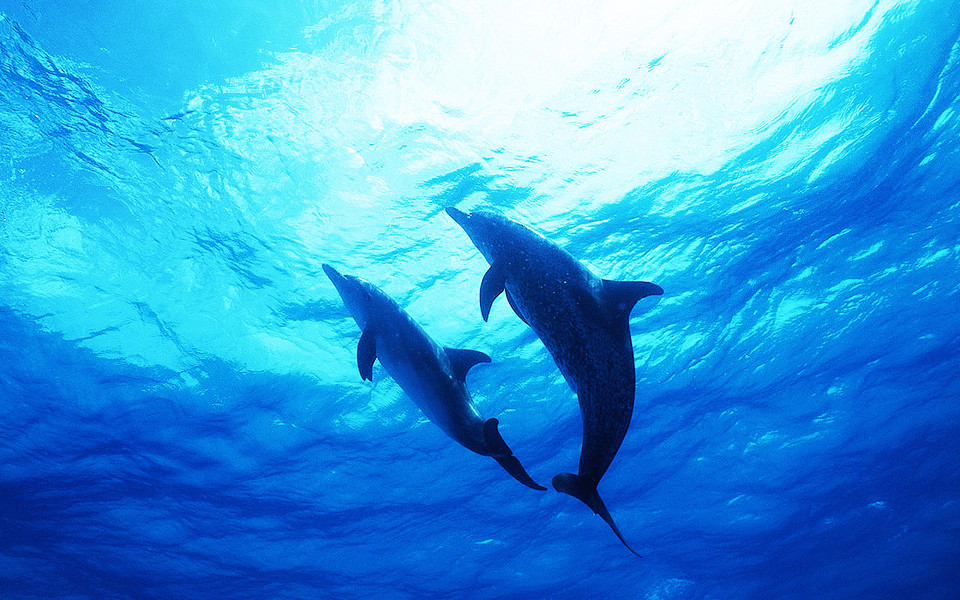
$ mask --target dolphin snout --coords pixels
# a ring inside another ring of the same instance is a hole
[[[323,270],[330,279],[336,283],[338,280],[342,280],[343,277],[336,269],[329,265],[325,263],[321,265]]]
[[[445,209],[445,210],[450,217],[456,222],[463,227],[470,215],[454,207],[449,207]]]
[[[343,275],[333,267],[327,264],[322,264],[322,269],[337,289],[339,293],[343,294],[345,290],[349,289],[349,281],[348,277]]]

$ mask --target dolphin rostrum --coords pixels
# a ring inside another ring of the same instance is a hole
[[[335,286],[348,310],[362,331],[357,352],[358,365],[361,377],[371,381],[374,360],[378,359],[386,370],[428,417],[452,438],[475,453],[492,457],[512,476],[522,484],[537,490],[546,490],[530,477],[500,435],[496,417],[483,421],[465,386],[465,375],[470,368],[481,362],[490,362],[490,357],[479,351],[440,347],[413,319],[379,288],[360,278],[342,274],[325,263],[322,267]]]
[[[527,227],[500,215],[484,211],[466,213],[451,207],[445,211],[461,226],[490,265],[481,282],[480,301],[482,318],[487,320],[494,298],[505,292],[508,303],[519,317],[534,330],[549,351],[569,385],[578,396],[583,422],[583,435],[578,474],[560,473],[551,480],[555,489],[580,499],[605,521],[628,549],[639,556],[625,540],[598,493],[597,486],[618,451],[630,424],[635,394],[634,356],[629,328],[629,315],[636,302],[643,297],[663,294],[662,288],[654,283],[604,280],[596,277],[566,251]]]

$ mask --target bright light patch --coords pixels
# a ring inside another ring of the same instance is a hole
[[[823,86],[855,67],[890,4],[871,11],[872,2],[755,2],[607,3],[599,7],[570,2],[464,3],[448,7],[432,2],[399,2],[388,5],[393,27],[371,87],[369,113],[374,127],[428,125],[462,137],[467,160],[483,157],[500,170],[535,156],[537,162],[511,174],[519,184],[569,188],[581,195],[585,188],[613,200],[627,191],[609,182],[636,184],[676,171],[710,174],[779,124],[798,117],[820,93]],[[789,168],[838,133],[843,123],[799,139],[804,143],[782,156],[778,168]]]

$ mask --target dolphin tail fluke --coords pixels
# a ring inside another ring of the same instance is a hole
[[[535,490],[543,491],[547,489],[532,479],[504,441],[498,430],[498,421],[495,417],[484,422],[484,437],[488,446],[492,452],[491,456],[513,477],[521,483]]]
[[[494,456],[493,458],[513,477],[518,481],[526,486],[539,491],[545,491],[547,488],[537,483],[526,471],[518,459],[511,454],[506,456]]]
[[[633,550],[622,535],[598,493],[596,484],[588,479],[571,473],[562,473],[555,476],[552,481],[553,487],[558,491],[572,496],[582,501],[604,520],[610,527],[627,549],[635,555],[642,558],[640,554]]]

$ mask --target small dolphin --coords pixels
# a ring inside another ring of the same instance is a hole
[[[479,351],[441,347],[403,310],[381,290],[363,279],[341,274],[325,263],[322,267],[335,286],[348,310],[362,331],[357,352],[358,367],[363,380],[371,380],[374,361],[379,358],[385,369],[430,419],[452,438],[476,454],[493,457],[512,477],[532,489],[546,490],[530,477],[499,434],[497,418],[483,421],[465,386],[465,375],[470,368],[481,362],[490,363],[490,357]]]
[[[597,486],[618,451],[630,424],[635,394],[634,356],[629,328],[629,315],[636,302],[643,297],[663,294],[662,288],[654,283],[613,281],[598,278],[560,247],[527,227],[500,215],[483,211],[468,214],[451,207],[445,211],[461,226],[491,266],[481,281],[480,294],[481,315],[486,322],[493,300],[503,292],[515,313],[534,330],[549,351],[569,385],[578,396],[583,422],[583,437],[578,474],[560,473],[551,480],[555,489],[580,499],[605,521],[628,549],[639,556],[624,539],[597,491]]]

